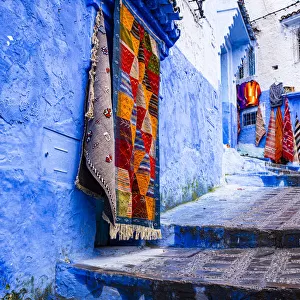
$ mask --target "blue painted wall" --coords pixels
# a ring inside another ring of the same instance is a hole
[[[96,11],[83,0],[77,2],[49,0],[7,0],[0,3],[0,141],[0,192],[1,196],[0,219],[0,298],[16,293],[21,297],[43,297],[52,294],[55,274],[55,266],[58,261],[72,261],[92,254],[96,228],[95,201],[76,189],[74,183],[79,161],[83,124],[83,112],[87,75],[90,64],[91,36]],[[222,144],[221,109],[217,94],[208,82],[185,58],[175,46],[171,56],[162,62],[161,98],[160,115],[161,191],[163,209],[194,199],[219,182],[221,171]]]
[[[291,93],[287,95],[293,128],[294,129],[296,113],[298,116],[300,119],[300,93]],[[242,125],[242,115],[240,118],[242,129],[238,138],[238,142],[245,144],[251,144],[255,145],[255,125],[248,126],[244,127]],[[265,104],[265,126],[267,131],[270,118],[271,109],[270,104],[269,94],[269,90],[263,91],[260,97],[260,104]],[[263,148],[265,147],[266,139],[266,135],[261,141],[258,147]],[[284,102],[281,108],[282,116],[284,119]],[[278,108],[274,108],[275,118],[277,109]]]
[[[223,131],[223,144],[227,144],[231,146],[229,147],[236,148],[237,144],[237,108],[232,103],[226,102],[222,102],[222,111]]]
[[[182,53],[174,46],[169,57],[161,63],[161,71],[162,75],[161,82],[160,125],[160,173],[162,208],[164,210],[184,202],[194,200],[214,186],[219,183],[221,174],[221,165],[223,149],[222,138],[222,107],[217,93],[203,75],[190,64]]]
[[[38,296],[44,292],[51,293],[55,269],[55,265],[58,260],[72,260],[78,255],[88,255],[93,249],[95,230],[95,201],[74,188],[74,181],[78,166],[83,124],[83,112],[87,72],[90,62],[91,36],[95,13],[94,7],[87,7],[83,0],[71,5],[69,1],[44,0],[8,0],[0,2],[0,117],[0,192],[1,196],[0,219],[0,298],[7,294],[18,292],[23,288],[24,298]]]

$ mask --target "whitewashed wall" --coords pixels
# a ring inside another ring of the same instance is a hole
[[[300,91],[300,64],[296,49],[296,38],[293,28],[286,27],[278,21],[282,16],[296,10],[300,9],[300,3],[286,10],[259,20],[253,23],[253,27],[254,27],[261,31],[257,35],[257,42],[258,44],[256,60],[257,61],[256,68],[257,81],[260,83],[262,90],[268,90],[270,86],[275,80],[283,82],[284,85],[296,87],[296,91]],[[251,20],[253,20],[269,13],[285,7],[295,2],[294,0],[255,0],[246,0],[246,6],[249,12]],[[274,70],[272,66],[278,65],[278,69]]]
[[[216,27],[217,25],[217,0],[212,0],[204,2],[204,13],[206,18],[194,21],[195,19],[191,9],[193,9],[193,4],[187,2],[189,0],[179,0],[178,3],[181,9],[181,13],[183,16],[183,20],[179,24],[181,31],[181,36],[176,45],[184,55],[192,64],[197,70],[201,72],[206,79],[212,84],[215,89],[218,89],[220,77],[220,58],[218,54],[219,50],[216,41],[218,31]]]

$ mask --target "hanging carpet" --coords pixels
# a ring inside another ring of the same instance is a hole
[[[261,109],[259,105],[258,107],[256,121],[256,146],[258,146],[261,140],[264,136],[266,133],[264,121],[262,115]]]
[[[280,107],[279,108],[278,106],[276,115],[275,134],[275,161],[276,163],[280,162],[280,161],[282,157],[282,149],[283,131],[283,124],[282,115]]]
[[[140,238],[149,240],[161,238],[160,223],[160,216],[158,146],[158,116],[160,69],[160,45],[158,39],[144,23],[126,1],[116,1],[115,16],[115,32],[113,66],[113,98],[115,130],[115,156],[116,178],[116,223],[110,225],[110,236],[115,239],[118,235],[120,239],[125,240],[131,238]]]
[[[283,152],[282,156],[286,159],[291,162],[293,162],[294,156],[294,142],[293,131],[290,116],[289,108],[288,104],[288,100],[286,98],[285,103],[285,108],[283,126]]]
[[[296,114],[295,129],[294,133],[295,141],[295,142],[297,150],[298,159],[300,160],[300,123]]]
[[[160,59],[159,41],[134,12],[130,6],[123,1],[116,1],[114,24],[115,29],[113,63],[113,93],[111,93],[110,71],[106,36],[102,12],[97,13],[96,23],[92,40],[93,45],[92,54],[92,67],[89,75],[89,89],[82,156],[76,183],[77,187],[94,197],[101,198],[105,197],[103,218],[110,224],[110,237],[114,239],[127,240],[131,238],[140,238],[148,240],[161,238],[160,223],[158,125],[158,118]]]
[[[271,113],[270,120],[269,122],[267,135],[266,140],[264,155],[264,157],[269,158],[275,161],[275,122],[274,111],[272,108]]]
[[[88,194],[96,198],[105,199],[104,204],[104,213],[107,219],[113,224],[115,223],[116,207],[115,176],[114,158],[115,144],[113,125],[112,110],[111,83],[110,68],[107,44],[107,40],[104,22],[104,17],[101,9],[97,14],[92,38],[91,67],[89,74],[89,80],[87,106],[85,117],[85,130],[82,148],[81,160],[78,173],[76,180],[76,186]]]

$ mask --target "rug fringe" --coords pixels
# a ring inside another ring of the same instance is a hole
[[[81,185],[79,179],[79,177],[77,176],[75,181],[75,185],[78,189],[82,191],[86,194],[97,199],[102,199],[101,195],[96,194],[98,193],[93,192],[87,188]]]
[[[129,240],[130,238],[138,240],[139,239],[150,240],[154,240],[161,239],[162,237],[161,230],[159,229],[155,229],[152,227],[147,227],[139,225],[119,224],[112,225],[107,216],[103,212],[102,216],[105,221],[109,223],[110,227],[109,233],[111,239],[117,239],[117,234],[118,236],[118,240]]]

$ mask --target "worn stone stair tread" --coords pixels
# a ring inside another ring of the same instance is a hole
[[[196,201],[181,205],[162,214],[161,219],[163,236],[163,240],[154,243],[160,246],[169,246],[211,248],[254,247],[300,247],[300,187],[279,187],[275,188],[265,187],[242,187],[238,185],[227,185],[216,190],[201,197]]]
[[[115,293],[132,293],[132,299],[139,299],[143,294],[146,299],[172,299],[165,296],[170,292],[176,293],[176,290],[186,291],[186,295],[175,299],[186,299],[187,295],[193,299],[242,299],[247,296],[259,295],[263,297],[267,295],[279,296],[283,299],[300,299],[300,249],[284,249],[268,248],[211,250],[164,248],[146,248],[119,256],[96,257],[92,259],[84,260],[74,264],[61,263],[57,265],[56,275],[57,294],[64,299],[89,299],[88,294],[99,295],[99,299],[105,299],[100,297],[104,287],[107,294],[111,290]],[[252,298],[256,299],[272,299],[270,298]]]

